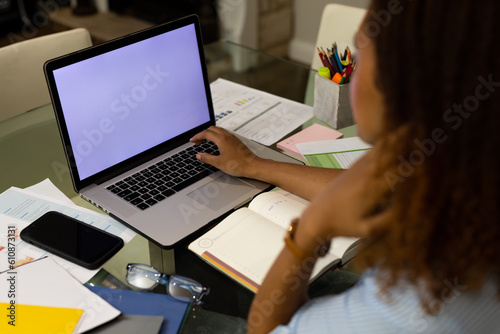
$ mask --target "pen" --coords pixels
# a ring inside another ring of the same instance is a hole
[[[344,69],[343,68],[339,58],[337,46],[336,42],[334,42],[333,46],[334,52],[333,52],[337,63],[340,70],[339,72],[340,72]]]
[[[353,71],[353,67],[352,63],[350,63],[346,71],[346,74],[345,83],[348,83],[352,72]]]
[[[346,73],[345,72],[342,76],[342,78],[339,84],[340,85],[344,84],[345,82],[346,77]]]
[[[340,73],[343,69],[343,67],[341,63],[337,52],[334,52],[334,55],[335,59],[340,71],[339,71]]]
[[[318,53],[319,56],[323,65],[324,66],[326,67],[327,66],[325,62],[326,61],[323,56],[319,48],[320,47],[317,47]]]
[[[340,69],[339,69],[335,59],[331,50],[327,48],[328,55],[330,59],[330,61],[335,72],[335,73],[339,73],[340,71]]]
[[[322,47],[321,50],[321,51],[327,65],[326,65],[329,69],[331,73],[334,73],[335,71],[333,67],[332,68],[332,64],[330,64],[330,62],[326,53],[323,49]]]

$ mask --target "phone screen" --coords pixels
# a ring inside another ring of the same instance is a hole
[[[84,267],[90,269],[96,269],[123,247],[123,240],[118,237],[87,224],[57,212],[47,212],[20,232],[21,239],[27,242]]]

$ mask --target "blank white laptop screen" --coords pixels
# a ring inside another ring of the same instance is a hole
[[[209,121],[210,117],[194,24],[186,26],[56,70],[54,76],[80,178],[82,180],[161,143]]]

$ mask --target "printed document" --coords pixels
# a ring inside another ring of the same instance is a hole
[[[254,89],[220,78],[211,83],[212,96],[216,121],[216,125],[231,131],[246,138],[250,139],[267,146],[271,145],[313,117],[313,108],[304,104],[283,98],[258,90]]]

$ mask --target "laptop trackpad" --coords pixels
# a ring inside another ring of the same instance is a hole
[[[253,186],[227,174],[224,174],[219,177],[195,190],[187,194],[187,196],[213,210],[218,210],[230,203],[239,197],[248,193],[249,187],[254,188]]]

